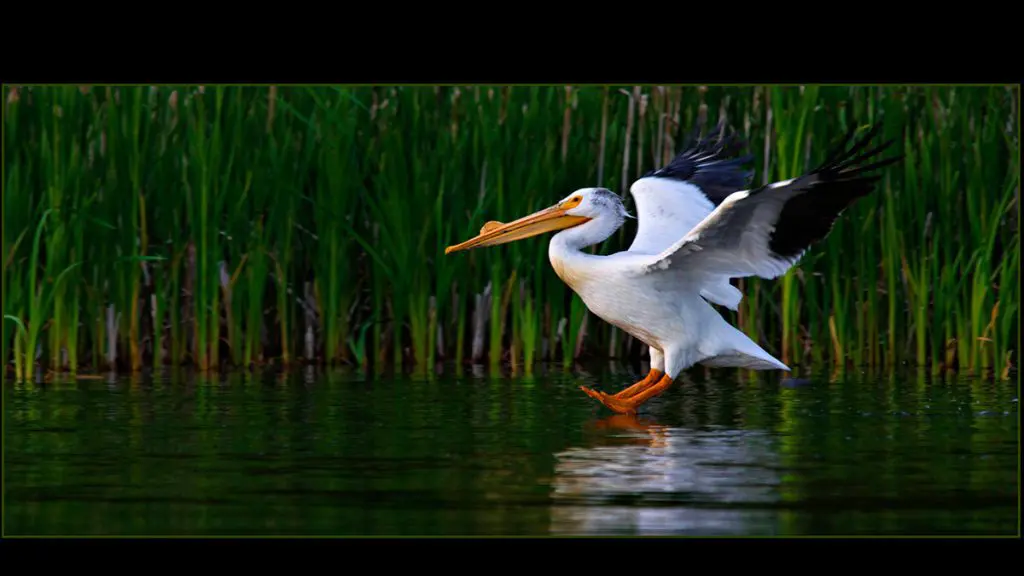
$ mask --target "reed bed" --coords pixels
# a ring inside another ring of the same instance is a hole
[[[723,117],[744,135],[755,158],[755,184],[792,177],[815,164],[850,124],[884,120],[884,138],[895,138],[907,160],[885,169],[878,192],[849,209],[828,238],[781,280],[737,280],[746,295],[739,312],[721,311],[771,352],[795,366],[890,369],[908,365],[1008,377],[1018,357],[1019,266],[1019,95],[1014,87],[817,87],[577,86],[569,87],[34,86],[5,88],[3,231],[3,358],[16,377],[31,379],[46,371],[133,370],[166,364],[202,368],[311,363],[430,372],[439,361],[501,365],[527,374],[540,362],[572,363],[584,357],[647,359],[642,344],[593,317],[548,267],[545,237],[445,258],[444,247],[474,235],[486,220],[512,220],[586,186],[603,185],[625,195],[633,179],[670,159],[695,125],[712,125]],[[628,247],[636,224],[632,222],[595,251],[607,253]]]

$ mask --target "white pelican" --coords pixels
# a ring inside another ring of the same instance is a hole
[[[713,133],[682,152],[666,166],[643,176],[631,185],[639,219],[635,238],[628,250],[609,255],[593,255],[582,250],[610,238],[629,215],[618,195],[603,187],[580,188],[554,205],[509,223],[487,222],[475,238],[447,248],[445,253],[511,242],[558,229],[549,244],[549,260],[559,278],[578,294],[591,312],[648,345],[651,369],[645,378],[612,396],[580,386],[583,391],[617,413],[633,414],[641,404],[668,389],[681,372],[697,363],[707,366],[791,370],[726,321],[708,302],[736,310],[743,296],[728,280],[751,275],[773,280],[794,266],[811,245],[825,237],[842,211],[857,199],[871,192],[878,177],[862,173],[902,159],[900,155],[864,166],[857,164],[890,146],[892,140],[856,156],[882,126],[877,125],[849,150],[843,151],[855,133],[852,127],[839,149],[821,166],[799,177],[746,190],[751,174],[740,167],[752,157],[731,157],[727,150],[736,146],[734,138],[722,138],[720,124]]]

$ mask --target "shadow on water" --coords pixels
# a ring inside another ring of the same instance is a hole
[[[415,378],[370,377],[338,371],[205,377],[185,373],[38,384],[4,383],[6,534],[35,534],[588,535],[592,534],[753,535],[1017,534],[1018,392],[1013,382],[925,377],[815,377],[787,382],[772,374],[697,373],[644,407],[639,417],[613,416],[578,390],[580,383],[613,392],[640,378],[637,372],[603,369],[593,372],[543,371],[535,376],[490,375],[472,370]]]

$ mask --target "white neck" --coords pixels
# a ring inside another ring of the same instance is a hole
[[[557,275],[568,285],[575,290],[593,274],[593,270],[600,256],[583,252],[583,249],[602,242],[608,238],[621,226],[623,219],[621,215],[604,211],[597,217],[583,224],[562,231],[553,236],[549,244],[549,260]]]

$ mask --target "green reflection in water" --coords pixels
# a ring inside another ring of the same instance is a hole
[[[647,534],[800,535],[815,534],[1016,534],[1017,527],[1018,397],[1013,383],[922,376],[870,379],[824,375],[799,382],[784,381],[774,374],[696,373],[645,407],[638,418],[614,417],[577,390],[581,383],[611,392],[640,378],[636,369],[592,367],[574,374],[542,370],[529,377],[450,370],[415,379],[345,373],[237,374],[209,378],[176,371],[165,377],[34,384],[4,383],[6,534],[186,534],[443,535]]]

